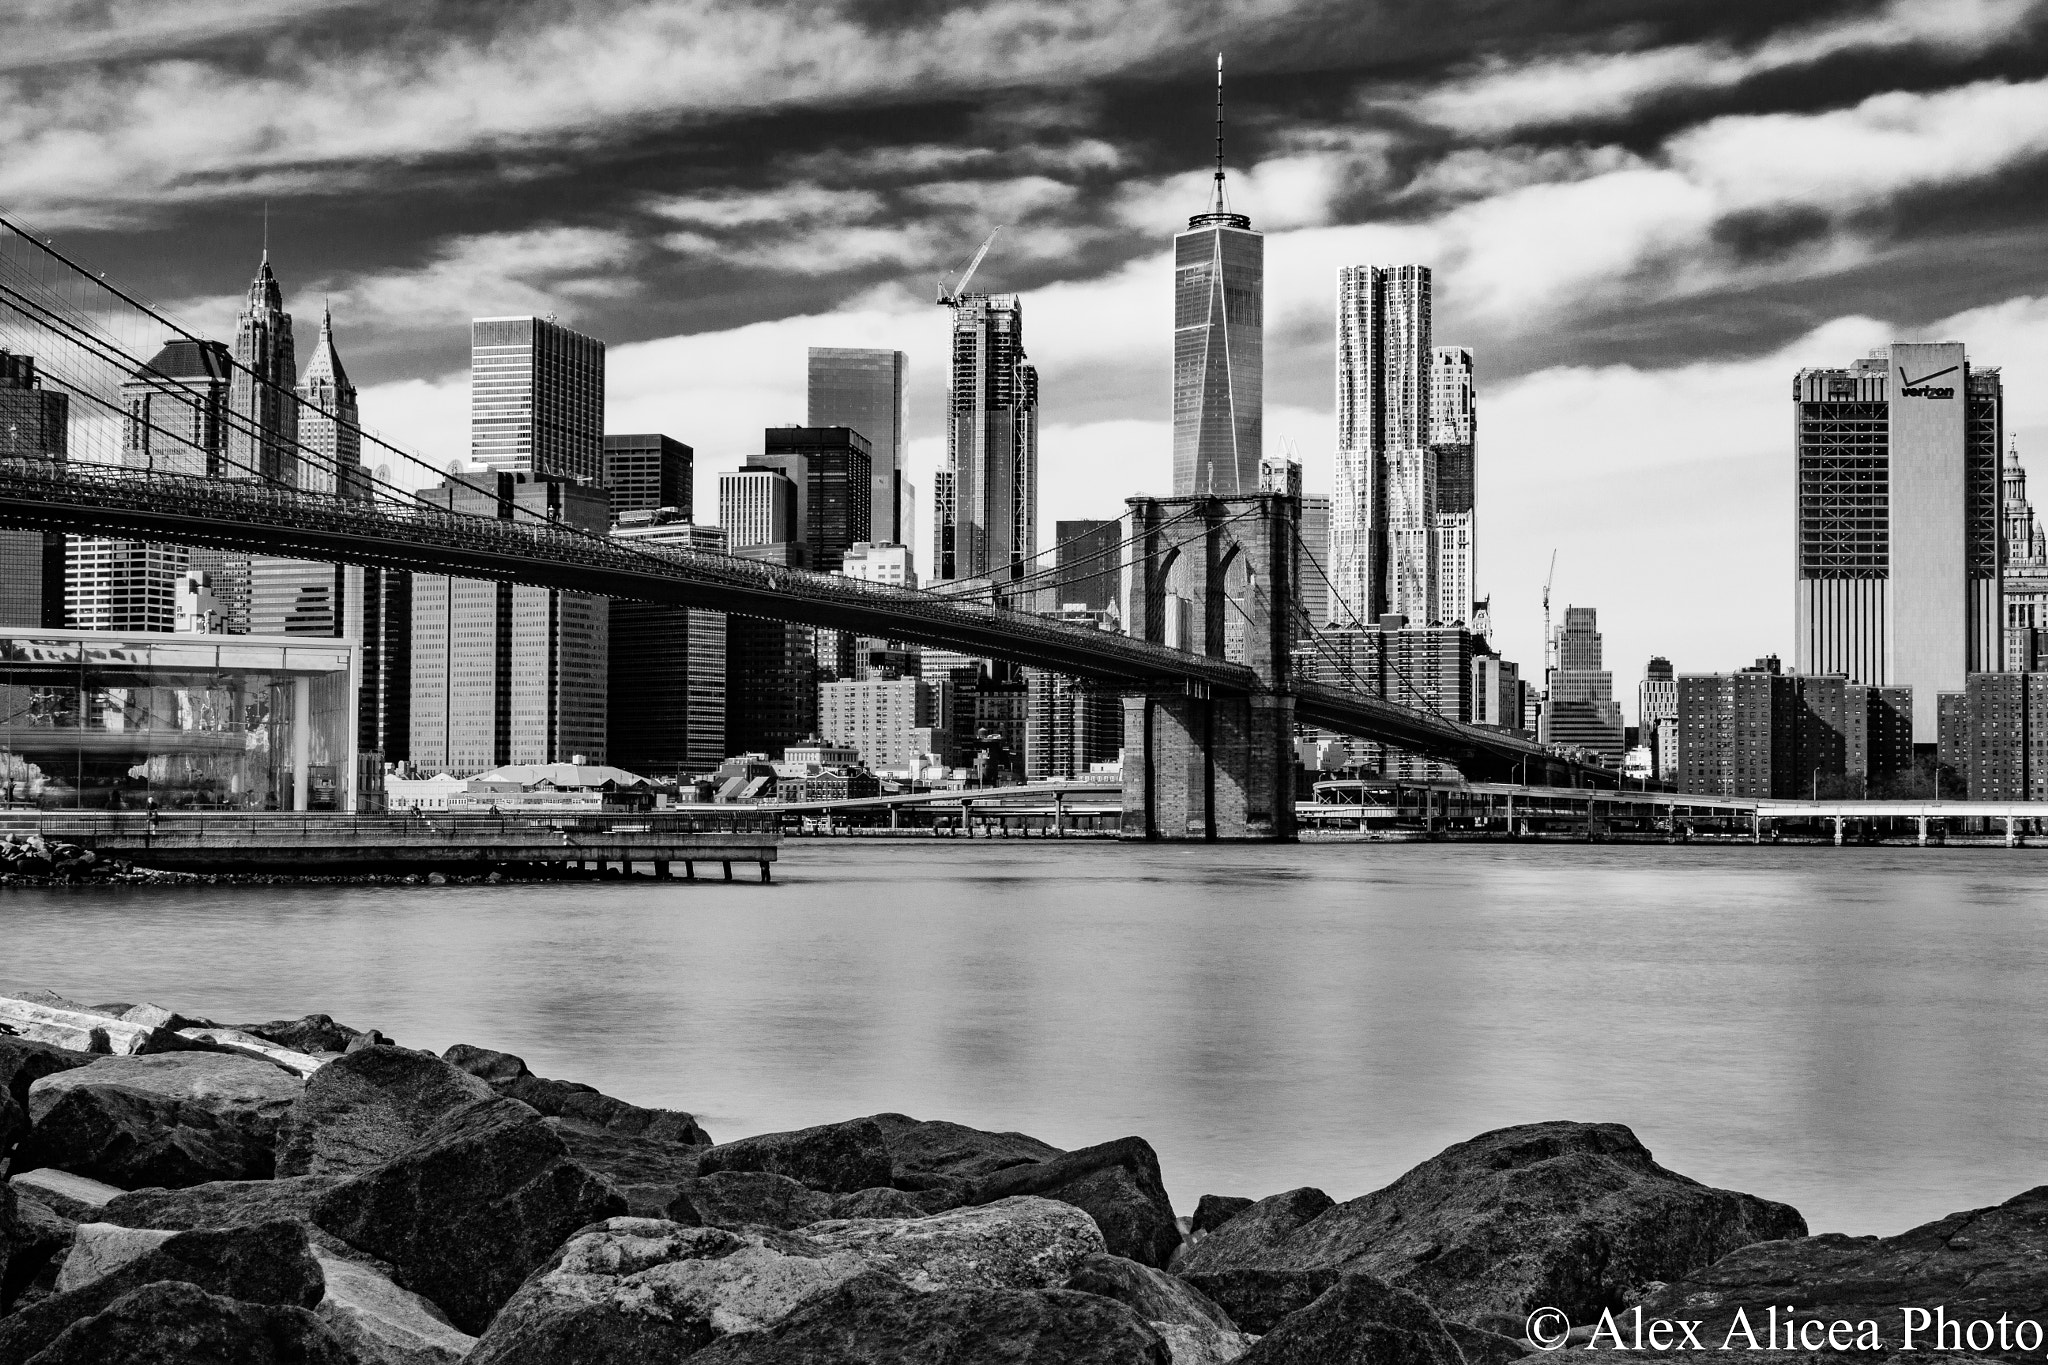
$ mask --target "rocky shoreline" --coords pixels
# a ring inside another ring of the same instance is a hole
[[[323,1016],[226,1026],[151,1004],[89,1004],[13,987],[0,1009],[0,1365],[134,1361],[173,1365],[635,1365],[639,1362],[1167,1365],[1501,1365],[1550,1351],[1583,1365],[1734,1349],[1793,1357],[2039,1360],[2043,1345],[2017,1324],[2048,1322],[2048,1186],[1889,1238],[1812,1235],[1796,1209],[1669,1172],[1620,1124],[1545,1122],[1497,1130],[1451,1147],[1380,1190],[1342,1203],[1311,1187],[1256,1198],[1203,1194],[1191,1218],[1176,1218],[1155,1151],[1139,1136],[1066,1152],[1031,1137],[888,1113],[718,1144],[688,1112],[640,1107],[574,1082],[536,1077],[516,1055],[460,1043],[438,1056]],[[1939,1309],[1957,1330],[1907,1339],[1913,1312]],[[2004,1319],[2004,1336],[1980,1339],[1975,1325]]]

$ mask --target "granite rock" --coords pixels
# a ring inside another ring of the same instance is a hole
[[[302,1307],[249,1302],[214,1294],[187,1282],[158,1282],[135,1289],[91,1316],[72,1323],[34,1357],[35,1365],[278,1365],[363,1365],[318,1317]]]
[[[56,1045],[0,1033],[0,1088],[27,1112],[30,1087],[35,1081],[57,1072],[86,1066],[96,1060],[93,1055],[72,1051]]]
[[[37,1168],[12,1175],[10,1182],[19,1191],[35,1198],[59,1215],[72,1222],[100,1221],[103,1217],[100,1211],[114,1198],[123,1193],[120,1188],[97,1180],[52,1168]]]
[[[329,1015],[315,1013],[298,1019],[236,1025],[239,1030],[296,1052],[314,1054],[343,1052],[351,1041],[363,1032],[335,1022]]]
[[[54,1167],[126,1188],[149,1186],[177,1187],[215,1180],[262,1179],[274,1174],[273,1146],[279,1123],[297,1099],[301,1083],[279,1068],[250,1058],[228,1054],[185,1052],[103,1058],[86,1067],[46,1075],[30,1086],[31,1131],[15,1153],[14,1170]]]
[[[850,1252],[915,1289],[966,1288],[1046,1289],[1064,1286],[1083,1262],[1104,1252],[1103,1236],[1089,1215],[1063,1202],[1027,1196],[911,1219],[884,1218],[823,1221],[802,1229],[804,1237],[827,1250]]]
[[[803,1301],[863,1272],[864,1264],[850,1252],[827,1253],[800,1236],[756,1230],[744,1233],[647,1219],[615,1218],[578,1232],[505,1304],[465,1365],[606,1365],[618,1361],[678,1359],[729,1333],[754,1331],[780,1320]]]
[[[1085,1258],[1063,1287],[1123,1302],[1167,1341],[1175,1365],[1223,1365],[1240,1357],[1252,1341],[1219,1305],[1178,1277],[1121,1257],[1104,1254]]]
[[[688,1112],[642,1107],[608,1096],[585,1084],[534,1076],[518,1056],[466,1044],[453,1045],[443,1055],[443,1059],[487,1082],[499,1093],[528,1104],[544,1115],[569,1120],[611,1133],[690,1146],[708,1146],[712,1140]]]
[[[1646,1318],[1677,1317],[1703,1322],[1700,1339],[1718,1347],[1726,1338],[1739,1310],[1744,1312],[1758,1343],[1767,1347],[1769,1308],[1790,1309],[1799,1320],[1875,1320],[1888,1352],[1900,1349],[1906,1308],[1942,1306],[1949,1322],[1999,1319],[2048,1321],[2048,1185],[2031,1189],[1995,1206],[1955,1213],[1890,1237],[1826,1234],[1759,1242],[1738,1249],[1683,1278],[1650,1288],[1640,1301]],[[1958,1347],[1974,1355],[2015,1361],[2040,1358],[2039,1348],[2028,1353],[1962,1338]],[[1915,1336],[1916,1354],[1935,1344],[1931,1334]],[[1737,1333],[1734,1349],[1747,1349],[1747,1339]]]
[[[1172,1365],[1167,1343],[1124,1305],[1093,1295],[1061,1290],[949,1289],[922,1293],[874,1270],[812,1297],[785,1318],[764,1330],[727,1336],[691,1357],[693,1365],[816,1365],[827,1360],[842,1365]]]
[[[919,1218],[935,1211],[918,1202],[910,1193],[891,1187],[876,1187],[838,1196],[831,1203],[829,1217],[835,1219],[880,1218]]]
[[[1252,1207],[1255,1201],[1249,1198],[1204,1194],[1199,1200],[1191,1222],[1191,1233],[1205,1236]]]
[[[1458,1345],[1430,1304],[1418,1295],[1362,1273],[1347,1273],[1322,1295],[1263,1336],[1240,1359],[1242,1365],[1467,1365]]]
[[[24,1365],[73,1324],[100,1313],[123,1297],[147,1285],[173,1280],[251,1303],[314,1307],[324,1292],[324,1278],[310,1251],[303,1227],[279,1221],[248,1228],[181,1232],[78,1288],[29,1304],[0,1321],[0,1365]]]
[[[704,1148],[681,1144],[672,1140],[635,1135],[597,1126],[575,1118],[550,1117],[545,1121],[562,1139],[575,1161],[609,1180],[627,1201],[629,1215],[659,1218],[687,1182],[697,1175],[697,1156]]]
[[[381,1166],[346,1180],[314,1199],[313,1218],[318,1226],[394,1267],[396,1282],[433,1300],[465,1333],[480,1334],[498,1308],[577,1228],[625,1213],[625,1201],[605,1180],[573,1162],[562,1139],[528,1106],[494,1095],[448,1114],[426,1130],[412,1146]]]
[[[357,1365],[456,1365],[473,1349],[476,1339],[456,1329],[430,1300],[399,1287],[378,1271],[357,1261],[327,1254],[315,1247],[314,1254],[322,1269],[326,1290],[315,1312],[348,1348]]]
[[[56,1293],[67,1293],[81,1288],[154,1250],[176,1234],[168,1231],[124,1227],[107,1223],[84,1223],[76,1226],[71,1245],[54,1282]]]
[[[816,1190],[838,1195],[891,1183],[892,1159],[882,1126],[872,1119],[858,1119],[794,1131],[760,1135],[710,1147],[700,1154],[698,1169],[703,1176],[723,1172],[763,1172],[786,1176]]]
[[[1290,1192],[1291,1209],[1263,1200],[1204,1238],[1183,1260],[1180,1271],[1254,1328],[1213,1276],[1238,1270],[1363,1272],[1423,1295],[1446,1317],[1469,1322],[1488,1314],[1520,1316],[1540,1306],[1557,1306],[1577,1321],[1589,1321],[1647,1282],[1675,1280],[1751,1242],[1805,1234],[1796,1210],[1752,1196],[1708,1187],[1660,1167],[1629,1129],[1619,1125],[1554,1122],[1498,1130],[1450,1148],[1376,1192],[1321,1210],[1290,1228],[1286,1225],[1321,1199],[1319,1192]]]
[[[1036,1195],[1069,1203],[1089,1213],[1099,1225],[1110,1252],[1155,1267],[1164,1267],[1183,1238],[1163,1184],[1156,1153],[1142,1137],[1132,1137],[1064,1153],[1039,1162],[1009,1166],[976,1183],[969,1202],[979,1204],[1019,1195]]]
[[[495,1095],[485,1083],[428,1053],[388,1046],[375,1046],[349,1053],[324,1065],[308,1082],[280,1132],[277,1154],[277,1175],[353,1175],[373,1168],[407,1150],[442,1117]]]
[[[667,1218],[678,1223],[722,1228],[761,1227],[790,1230],[830,1218],[833,1199],[784,1175],[751,1171],[722,1171],[685,1180],[663,1212]]]

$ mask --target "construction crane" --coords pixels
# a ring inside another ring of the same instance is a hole
[[[1557,552],[1554,548],[1542,596],[1542,607],[1544,615],[1543,643],[1547,686],[1549,672],[1556,667],[1556,656],[1554,639],[1552,634],[1550,602],[1551,590],[1554,579]]]
[[[990,249],[1002,226],[998,225],[981,245],[955,287],[949,289],[944,280],[939,283],[936,302],[939,306],[958,307],[965,293],[968,284]]]

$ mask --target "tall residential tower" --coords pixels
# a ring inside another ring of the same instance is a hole
[[[1337,397],[1338,443],[1331,517],[1332,620],[1354,624],[1367,623],[1394,612],[1420,624],[1440,620],[1436,542],[1437,490],[1432,402],[1436,363],[1431,330],[1431,271],[1419,266],[1341,268],[1337,331]]]
[[[1473,351],[1463,347],[1437,346],[1433,353],[1431,396],[1432,461],[1434,466],[1437,605],[1433,618],[1447,624],[1471,621],[1477,596],[1476,475],[1476,420]]]
[[[982,578],[1004,581],[1023,573],[1023,564],[1035,553],[1038,419],[1038,375],[1024,352],[1020,296],[971,293],[952,296],[952,362],[948,393],[947,457],[934,482],[934,555],[931,577],[937,582]]]

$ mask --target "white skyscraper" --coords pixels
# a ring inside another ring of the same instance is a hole
[[[1476,594],[1476,424],[1473,351],[1464,347],[1438,346],[1433,352],[1431,416],[1436,508],[1437,621],[1446,624],[1471,621]]]
[[[1329,604],[1333,621],[1368,623],[1384,612],[1399,612],[1418,624],[1437,620],[1436,485],[1432,444],[1431,274],[1427,266],[1342,268],[1337,327],[1337,394],[1338,444],[1331,514],[1331,575],[1338,599]]]

